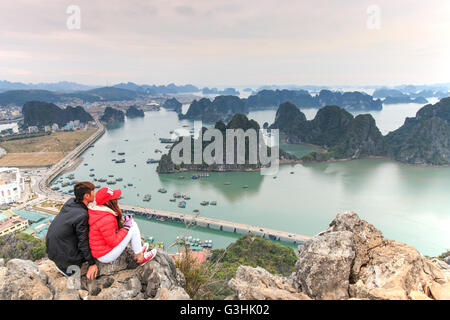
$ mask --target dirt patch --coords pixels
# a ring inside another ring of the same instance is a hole
[[[9,153],[4,156],[0,159],[0,166],[28,167],[35,167],[50,166],[60,161],[67,153],[63,152],[31,152],[29,153]]]

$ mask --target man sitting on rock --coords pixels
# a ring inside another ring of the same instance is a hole
[[[74,187],[74,193],[75,197],[68,200],[61,209],[59,214],[55,217],[48,230],[46,238],[46,245],[48,257],[52,260],[60,271],[68,276],[72,275],[75,270],[70,270],[69,266],[76,266],[81,267],[84,262],[88,262],[89,266],[86,276],[89,280],[93,280],[97,275],[98,269],[92,256],[89,244],[88,205],[95,200],[94,185],[89,182],[77,182]]]

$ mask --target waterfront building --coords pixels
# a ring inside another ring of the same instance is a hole
[[[24,182],[22,177],[18,168],[0,168],[0,205],[5,204],[11,203],[17,201],[21,198],[22,192],[24,189]]]
[[[28,220],[23,218],[17,215],[13,215],[7,219],[2,222],[0,222],[0,236],[15,232],[19,232],[28,228]]]
[[[58,124],[54,123],[51,128],[52,128],[52,131],[58,131],[59,129],[59,128]]]
[[[31,133],[35,133],[39,132],[39,130],[37,126],[29,126],[28,128],[28,132]]]

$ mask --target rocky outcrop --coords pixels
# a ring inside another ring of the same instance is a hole
[[[143,117],[145,116],[145,114],[143,110],[139,109],[138,108],[134,106],[130,106],[126,111],[126,116],[130,118]]]
[[[236,292],[236,295],[228,298],[235,300],[310,300],[310,298],[303,293],[298,291],[290,284],[286,278],[270,274],[269,272],[262,268],[258,267],[255,268],[246,266],[241,266],[237,269],[235,278],[231,279],[227,285]]]
[[[329,229],[319,234],[298,247],[298,258],[295,272],[286,280],[269,274],[259,269],[243,267],[236,273],[236,277],[229,282],[229,287],[235,291],[234,299],[251,299],[257,297],[267,299],[283,297],[290,298],[295,297],[295,293],[301,293],[313,299],[372,299],[407,300],[450,299],[450,267],[445,262],[435,259],[431,260],[424,257],[414,248],[405,244],[384,238],[381,232],[369,223],[361,219],[353,212],[346,212],[337,216],[330,224]],[[265,292],[271,291],[276,292],[271,296]]]
[[[0,262],[0,299],[52,300],[78,300],[82,299],[93,300],[127,300],[150,299],[190,299],[183,287],[185,283],[184,277],[176,267],[174,261],[167,253],[159,251],[156,257],[141,267],[134,262],[132,250],[128,249],[113,264],[104,264],[98,263],[99,271],[97,278],[91,281],[86,278],[87,265],[83,266],[80,271],[81,278],[75,276],[68,278],[59,272],[52,261],[46,259],[38,263],[27,260],[15,259],[10,260],[3,267]]]
[[[180,119],[200,120],[207,122],[228,121],[236,114],[248,114],[248,109],[242,99],[235,96],[229,95],[227,96],[218,96],[212,101],[206,98],[203,98],[199,100],[194,100],[190,105],[188,111],[184,115],[180,113],[178,115]]]
[[[163,103],[162,107],[169,110],[173,110],[177,113],[181,113],[182,111],[182,105],[176,98],[172,98],[167,100]]]
[[[106,107],[103,114],[100,119],[100,121],[107,124],[110,123],[114,123],[123,122],[125,117],[123,112],[120,110],[109,107]]]

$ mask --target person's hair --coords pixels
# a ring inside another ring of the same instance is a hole
[[[94,184],[93,183],[84,181],[86,182],[77,182],[74,187],[74,193],[76,200],[76,201],[81,202],[84,200],[84,195],[86,194],[90,194],[95,188]]]
[[[122,228],[123,227],[122,212],[119,206],[117,198],[112,200],[110,200],[103,204],[112,210],[116,213],[117,213],[117,219],[119,227],[120,228]]]

